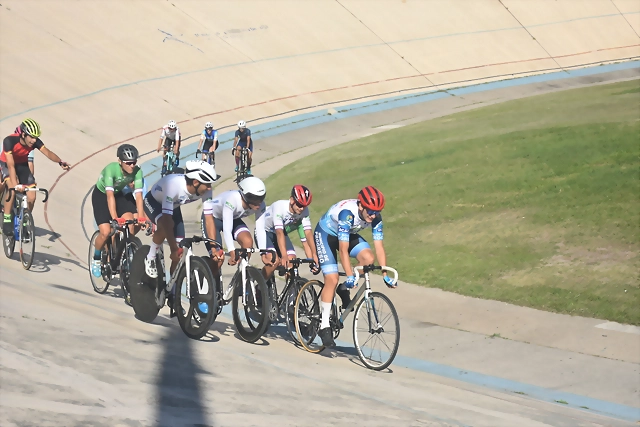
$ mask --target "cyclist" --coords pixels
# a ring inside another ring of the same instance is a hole
[[[147,222],[143,207],[143,172],[137,164],[139,153],[135,146],[128,144],[123,144],[117,148],[118,161],[110,163],[103,169],[92,193],[92,202],[94,218],[100,232],[95,241],[94,257],[91,263],[91,272],[94,277],[101,277],[102,264],[101,253],[105,243],[111,232],[111,221],[115,220],[122,224],[127,220],[137,218],[140,225]],[[123,191],[133,183],[133,200]],[[130,232],[135,235],[141,228],[130,225]]]
[[[166,238],[171,252],[170,256],[171,262],[170,273],[174,270],[182,254],[182,249],[178,247],[178,243],[184,238],[185,234],[184,224],[180,206],[201,199],[206,200],[202,197],[210,190],[212,185],[217,179],[217,175],[213,166],[200,160],[190,160],[185,163],[185,174],[173,174],[163,177],[154,185],[144,198],[144,209],[148,217],[157,227],[153,235],[149,253],[145,260],[145,272],[149,277],[154,278],[159,277],[155,260],[158,249]]]
[[[317,265],[311,270],[317,272],[318,258],[313,241],[308,207],[312,200],[312,195],[309,189],[302,185],[294,185],[291,191],[291,197],[287,200],[280,200],[273,203],[267,208],[264,214],[260,216],[256,222],[255,233],[258,248],[275,250],[277,255],[276,261],[272,263],[270,254],[263,255],[263,261],[265,265],[262,272],[266,280],[270,279],[277,266],[281,265],[288,270],[288,260],[296,257],[296,253],[292,243],[287,234],[287,229],[297,229],[302,226],[306,241],[312,244],[304,245],[305,253],[308,259],[313,259]]]
[[[59,164],[63,170],[69,170],[70,165],[60,159],[58,155],[48,149],[40,139],[41,131],[40,125],[32,119],[27,118],[20,125],[15,133],[6,137],[3,141],[0,157],[0,196],[4,191],[7,185],[11,188],[15,188],[19,191],[24,192],[25,187],[36,187],[36,182],[28,164],[28,156],[31,151],[38,149],[50,160]],[[15,196],[12,192],[10,199],[4,202],[3,235],[8,236],[13,235],[13,227],[11,215],[11,209]],[[35,202],[35,192],[27,192],[28,209],[32,212]]]
[[[176,157],[175,163],[175,167],[177,167],[179,163],[179,159],[181,140],[181,136],[179,128],[174,120],[170,120],[167,125],[164,126],[161,133],[158,146],[157,151],[163,150],[163,169],[166,168],[166,152],[173,147],[173,151]]]
[[[386,265],[386,256],[383,244],[383,225],[381,212],[385,205],[384,195],[374,187],[368,186],[359,191],[357,199],[347,199],[334,204],[322,217],[315,228],[314,236],[321,268],[324,276],[324,285],[321,295],[321,323],[319,334],[325,347],[335,346],[329,322],[331,308],[334,295],[338,282],[338,266],[335,252],[339,253],[340,262],[347,276],[346,280],[343,284],[345,289],[338,289],[338,294],[342,300],[344,309],[350,304],[349,289],[357,285],[349,257],[357,258],[358,265],[368,265],[373,263],[374,257],[370,245],[357,233],[365,228],[372,227],[372,231],[377,260],[380,265]],[[388,287],[397,287],[396,283],[383,271],[383,280]]]
[[[201,152],[203,161],[207,161],[207,158],[210,151],[213,151],[212,158],[213,164],[215,164],[215,151],[219,147],[218,138],[218,132],[213,128],[213,124],[211,122],[207,122],[203,131],[201,135],[199,144],[197,150],[198,152],[202,148]]]
[[[236,150],[239,146],[240,148],[244,147],[248,149],[247,158],[247,168],[246,173],[251,174],[252,155],[253,149],[253,142],[251,137],[251,133],[250,129],[246,127],[246,123],[242,120],[238,122],[238,129],[235,133],[234,142],[232,152],[235,156],[236,167],[235,168],[235,172],[239,172],[238,171],[240,159],[240,150]]]
[[[202,232],[204,237],[214,239],[222,246],[221,232],[224,237],[224,246],[227,252],[231,253],[228,265],[234,265],[238,262],[233,251],[235,247],[234,240],[238,242],[242,248],[253,248],[253,239],[246,224],[242,219],[252,214],[255,215],[256,220],[265,212],[265,206],[266,188],[263,182],[257,177],[247,177],[238,184],[239,190],[231,190],[223,192],[214,198],[210,196],[203,204],[203,211],[201,219]],[[212,246],[207,243],[207,248],[213,261],[221,268],[224,257],[220,252],[212,250]]]

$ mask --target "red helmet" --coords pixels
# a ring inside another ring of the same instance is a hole
[[[380,211],[384,208],[385,204],[385,199],[383,194],[379,190],[372,186],[367,186],[360,191],[358,195],[358,201],[367,209],[375,211]]]
[[[299,206],[305,207],[311,204],[312,199],[312,195],[309,189],[302,185],[294,185],[291,192],[291,196],[294,200]]]

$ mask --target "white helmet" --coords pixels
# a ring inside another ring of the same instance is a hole
[[[185,176],[191,179],[195,179],[205,184],[211,184],[217,180],[217,175],[213,165],[210,164],[201,160],[188,160],[185,165]]]
[[[266,188],[264,183],[259,178],[255,177],[247,177],[238,183],[239,190],[241,195],[243,199],[247,204],[256,205],[260,205],[264,200],[266,196]]]
[[[246,124],[245,121],[241,120],[238,123],[238,127],[239,129],[243,129],[246,128]]]
[[[213,125],[212,122],[206,122],[205,125],[205,129],[213,129]]]
[[[167,125],[169,129],[176,129],[177,127],[177,125],[175,121],[174,120],[170,120]]]

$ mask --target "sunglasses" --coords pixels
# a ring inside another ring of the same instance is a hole
[[[127,165],[130,166],[135,166],[137,163],[137,161],[123,161],[122,163]]]
[[[299,202],[294,200],[294,203],[298,208],[302,208],[301,209],[305,207],[305,206],[300,204]]]
[[[374,217],[379,215],[380,213],[380,211],[371,210],[369,209],[365,209],[365,210],[369,216],[374,216]]]

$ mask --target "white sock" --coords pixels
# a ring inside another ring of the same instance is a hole
[[[331,302],[326,302],[320,301],[321,307],[321,324],[320,329],[322,329],[330,327],[330,316],[332,304]]]
[[[160,246],[160,244],[156,244],[156,243],[152,241],[150,245],[150,249],[148,255],[147,254],[147,259],[153,259],[156,257],[157,251]]]

